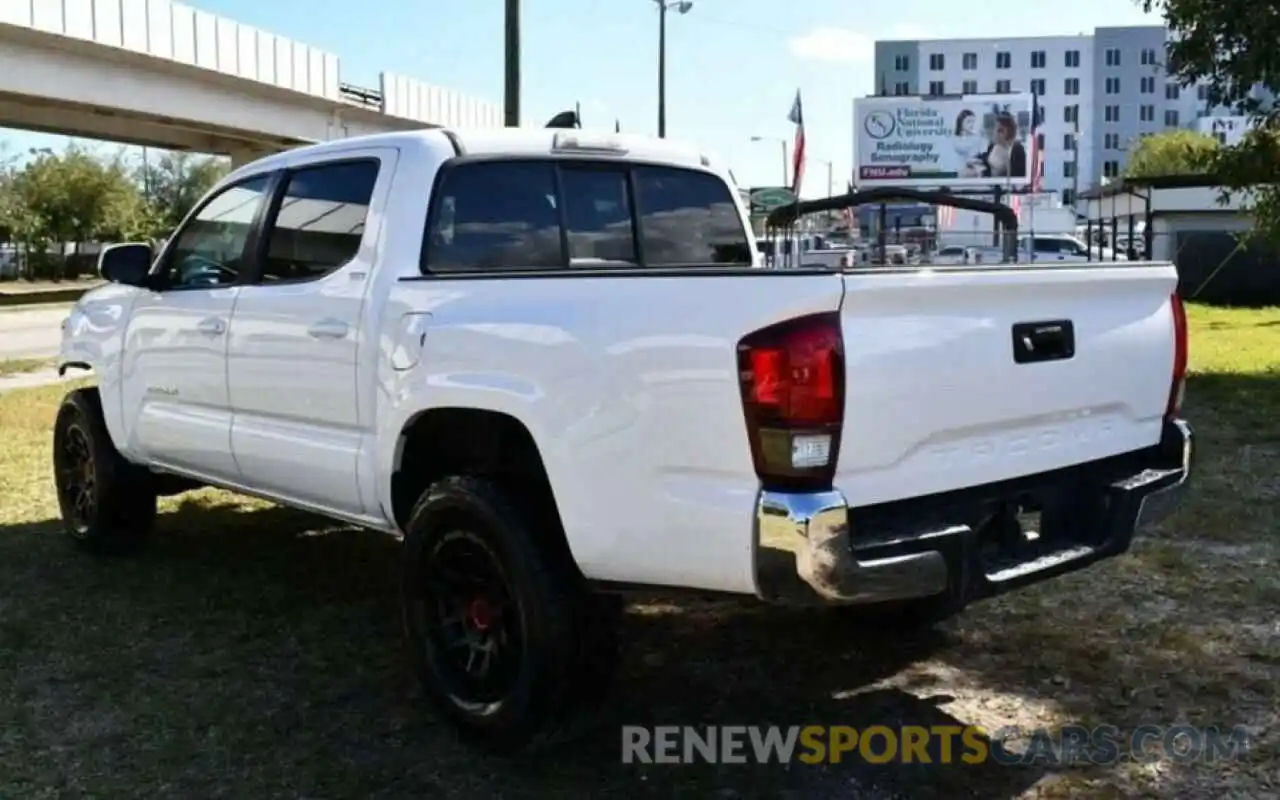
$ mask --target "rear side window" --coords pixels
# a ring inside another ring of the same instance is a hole
[[[267,233],[267,249],[262,278],[264,283],[318,279],[346,265],[356,256],[363,238],[364,228],[380,167],[376,159],[316,165],[298,169],[289,176],[280,207]]]
[[[695,170],[600,161],[541,160],[519,161],[507,160],[460,163],[448,168],[437,187],[424,243],[422,269],[424,273],[549,270],[580,268],[751,265],[752,249],[728,185],[716,175]]]

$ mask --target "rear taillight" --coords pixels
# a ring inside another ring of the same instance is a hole
[[[1171,308],[1174,326],[1174,359],[1170,392],[1165,414],[1166,418],[1174,418],[1180,413],[1185,391],[1188,356],[1188,335],[1185,308],[1180,296],[1176,291],[1171,297]]]
[[[741,394],[755,470],[766,487],[799,490],[831,488],[838,453],[844,406],[844,357],[839,313],[805,316],[776,324],[747,335],[737,346]]]

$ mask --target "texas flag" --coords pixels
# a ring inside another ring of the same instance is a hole
[[[800,191],[803,177],[805,160],[805,137],[801,96],[798,88],[793,104],[787,119],[797,126],[794,140],[792,160],[792,191],[798,198]]]

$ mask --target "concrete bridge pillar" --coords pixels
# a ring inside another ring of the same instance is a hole
[[[247,146],[231,149],[230,154],[232,169],[237,169],[269,154],[268,150]]]

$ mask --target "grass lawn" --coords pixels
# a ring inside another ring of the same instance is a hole
[[[632,606],[627,621],[628,655],[600,735],[566,750],[511,762],[485,759],[464,750],[420,703],[400,651],[395,585],[397,542],[391,537],[333,527],[312,517],[209,490],[169,500],[152,550],[137,560],[97,561],[76,553],[59,533],[48,465],[51,421],[66,385],[0,394],[0,772],[0,798],[128,797],[469,798],[504,796],[673,796],[834,798],[1083,797],[1264,797],[1280,791],[1276,693],[1280,682],[1280,310],[1231,311],[1194,308],[1188,416],[1196,426],[1201,448],[1194,494],[1185,510],[1137,543],[1130,554],[1071,576],[974,607],[939,631],[907,640],[877,639],[816,616],[723,601],[672,600]],[[1181,723],[1249,727],[1257,738],[1245,760],[1214,764],[1132,763],[1084,768],[868,765],[675,767],[619,765],[619,724],[979,724],[989,728],[1111,724],[1124,728]]]
[[[40,371],[52,367],[56,360],[48,358],[17,358],[15,359],[0,359],[0,378]]]

